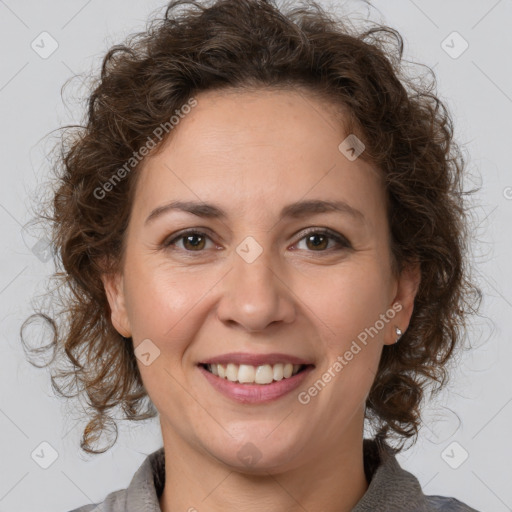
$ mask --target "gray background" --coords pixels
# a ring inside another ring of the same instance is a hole
[[[47,153],[56,139],[46,134],[62,125],[82,120],[80,97],[86,93],[77,78],[66,94],[67,106],[61,102],[61,85],[75,73],[86,76],[96,69],[104,52],[131,32],[142,30],[149,13],[164,6],[164,1],[107,0],[74,0],[34,1],[0,0],[0,128],[1,160],[0,217],[1,235],[0,310],[1,326],[0,361],[0,511],[65,511],[90,502],[102,501],[108,492],[126,487],[146,455],[162,445],[158,421],[122,426],[116,446],[105,454],[89,457],[78,450],[80,435],[85,423],[80,421],[76,403],[68,405],[53,396],[47,371],[32,367],[26,360],[18,336],[20,324],[31,312],[30,299],[44,290],[45,280],[55,269],[37,248],[38,239],[21,228],[34,216],[30,209],[48,175]],[[480,317],[475,318],[466,336],[474,347],[454,364],[452,380],[446,390],[425,409],[425,423],[416,446],[398,456],[400,464],[418,477],[425,493],[453,496],[482,511],[512,511],[511,469],[512,448],[508,436],[512,427],[511,342],[512,286],[510,224],[512,217],[512,178],[509,158],[512,114],[512,77],[510,53],[512,49],[512,1],[397,0],[377,3],[371,17],[398,29],[405,39],[405,57],[435,68],[439,92],[454,116],[457,138],[464,146],[471,176],[465,188],[482,185],[473,206],[478,223],[473,257],[477,281],[485,294]],[[30,456],[45,441],[57,452],[57,459],[45,470]],[[50,50],[52,42],[43,32],[47,31],[58,44],[56,52],[44,59],[30,45],[39,43],[39,52]],[[366,12],[366,8],[355,2],[345,2],[343,10]],[[464,39],[469,46],[460,56]]]

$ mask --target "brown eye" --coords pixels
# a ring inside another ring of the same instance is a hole
[[[184,241],[184,247],[188,249],[189,248],[191,248],[191,250],[200,250],[204,248],[205,238],[200,234],[190,234],[183,237],[182,237]]]
[[[306,239],[306,244],[311,243],[311,245],[306,245],[310,248],[319,249],[326,249],[328,245],[329,239],[330,237],[327,236],[323,234],[318,233],[316,234],[312,234],[305,237]]]
[[[331,231],[321,230],[315,229],[317,230],[310,230],[299,242],[306,241],[306,249],[313,252],[323,252],[330,249],[351,248],[350,244],[346,238]],[[331,244],[329,248],[329,242],[334,241],[334,248]]]
[[[331,250],[337,250],[348,249],[352,247],[349,241],[341,235],[327,230],[311,229],[299,242],[306,241],[306,251],[311,252],[328,252]],[[207,240],[212,240],[206,233],[197,231],[190,230],[182,233],[167,241],[162,244],[163,247],[171,250],[177,249],[190,253],[197,252],[195,253],[203,252],[206,248]],[[182,246],[178,245],[182,240]]]
[[[204,233],[196,231],[190,231],[182,233],[178,236],[168,241],[164,242],[163,246],[166,248],[171,248],[177,245],[177,243],[183,240],[182,247],[177,247],[188,252],[201,252],[205,248],[206,240],[210,238]]]

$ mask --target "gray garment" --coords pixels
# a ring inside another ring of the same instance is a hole
[[[351,512],[479,512],[452,497],[425,496],[416,477],[399,466],[392,448],[375,440],[365,439],[363,444],[365,473],[370,486]],[[159,499],[165,485],[165,466],[164,449],[160,448],[147,457],[134,475],[128,488],[110,493],[103,502],[84,506],[69,512],[160,512]]]

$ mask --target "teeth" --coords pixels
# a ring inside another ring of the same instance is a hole
[[[267,364],[257,367],[255,374],[254,382],[258,384],[270,384],[273,380],[273,375],[274,371],[272,366]]]
[[[238,365],[237,365],[230,363],[227,365],[226,372],[226,378],[229,380],[234,382],[238,380]]]
[[[285,378],[289,378],[297,373],[301,367],[301,365],[289,363],[284,364],[280,363],[272,365],[267,364],[258,366],[246,365],[247,364],[238,365],[231,363],[224,365],[219,364],[211,364],[207,365],[209,371],[221,378],[225,378],[232,382],[264,384],[268,384],[274,381],[279,381]]]
[[[241,383],[248,383],[255,382],[255,375],[256,371],[254,367],[249,365],[239,365],[238,372],[233,374],[238,376],[238,381]],[[234,380],[232,379],[228,377],[229,380]],[[235,366],[234,364],[230,366]]]
[[[279,381],[283,379],[284,375],[284,368],[282,364],[277,364],[273,366],[273,378],[275,381]]]

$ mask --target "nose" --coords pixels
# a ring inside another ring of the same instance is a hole
[[[221,283],[221,298],[218,305],[217,312],[218,318],[226,324],[237,325],[250,332],[264,331],[270,324],[289,323],[294,321],[296,313],[296,306],[295,297],[291,289],[291,283],[287,283],[286,279],[278,274],[276,265],[272,266],[272,252],[267,248],[253,261],[247,260],[238,253],[233,252],[233,266]]]

